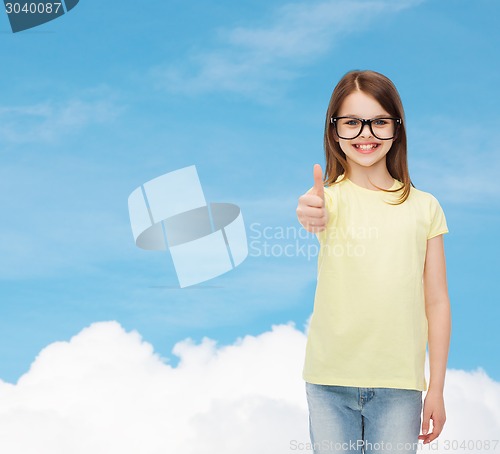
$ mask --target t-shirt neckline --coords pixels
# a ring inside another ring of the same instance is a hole
[[[365,192],[377,194],[383,194],[386,192],[382,190],[374,190],[370,189],[360,186],[352,181],[351,180],[350,178],[346,178],[347,183],[348,182],[354,187]],[[392,186],[388,189],[391,190],[395,189],[398,185],[399,181],[393,178],[393,182]]]

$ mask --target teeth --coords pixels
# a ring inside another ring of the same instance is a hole
[[[363,150],[369,150],[378,146],[377,144],[362,145],[358,144],[354,146],[357,148],[359,148]]]

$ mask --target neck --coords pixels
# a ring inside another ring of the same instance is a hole
[[[385,159],[382,159],[375,164],[369,167],[362,166],[347,158],[350,168],[350,174],[349,179],[354,183],[368,189],[376,190],[377,186],[385,189],[389,189],[393,186],[394,181],[387,168]]]

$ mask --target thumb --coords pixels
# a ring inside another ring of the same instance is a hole
[[[429,411],[425,411],[425,409],[424,408],[423,417],[422,428],[422,432],[425,436],[429,431],[430,425],[430,419],[431,415]]]
[[[315,163],[313,172],[314,180],[314,185],[313,192],[324,200],[324,189],[323,182],[322,169],[320,165]]]

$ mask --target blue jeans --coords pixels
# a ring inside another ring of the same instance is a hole
[[[415,454],[418,446],[418,436],[420,432],[422,404],[422,391],[407,389],[385,388],[363,388],[343,386],[313,384],[306,382],[306,391],[309,410],[309,429],[314,454],[335,453],[398,454]]]

